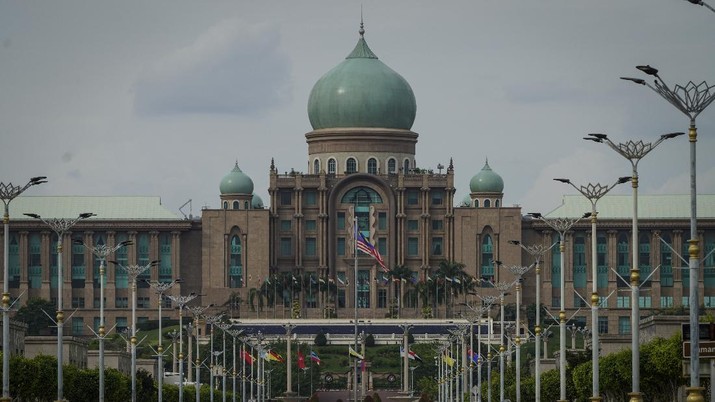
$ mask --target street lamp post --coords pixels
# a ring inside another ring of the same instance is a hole
[[[592,292],[591,299],[591,313],[592,327],[597,328],[598,324],[600,298],[598,292],[597,273],[597,233],[596,229],[597,219],[597,202],[618,184],[622,184],[631,180],[635,180],[634,188],[637,188],[637,176],[635,173],[633,177],[621,177],[614,183],[609,186],[598,183],[589,183],[586,185],[577,186],[568,179],[560,178],[554,180],[571,185],[575,189],[590,201],[592,208],[590,217],[591,221]],[[600,381],[599,376],[599,331],[592,331],[592,343],[595,347],[592,348],[592,394],[591,401],[597,401],[601,400],[599,388]],[[632,304],[634,307],[634,317],[637,317],[637,308],[638,300],[637,296],[638,288],[636,279],[635,293]],[[633,356],[637,356],[637,332],[635,332],[633,337],[635,346]],[[637,376],[638,366],[634,363],[633,374],[634,380]],[[634,244],[637,244],[637,229],[634,229]],[[633,250],[634,259],[636,258],[637,252],[636,245]],[[634,358],[634,362],[638,360]]]
[[[236,386],[236,378],[237,374],[236,367],[236,341],[237,337],[243,333],[243,329],[227,329],[226,331],[232,338],[233,355],[232,358],[232,402],[236,402],[237,391]],[[243,359],[243,356],[240,357]]]
[[[226,336],[227,332],[232,326],[232,324],[226,323],[219,323],[217,324],[222,333],[223,353],[222,372],[222,402],[226,402],[226,391],[227,393],[226,376],[227,373],[226,368]]]
[[[192,292],[190,295],[184,296],[179,296],[167,295],[168,298],[172,300],[172,302],[178,305],[179,309],[179,351],[178,358],[180,383],[179,384],[179,402],[183,402],[184,375],[183,352],[183,309],[186,304],[199,296]],[[191,348],[190,343],[187,347]]]
[[[520,351],[521,341],[520,334],[521,336],[520,305],[522,276],[531,269],[531,266],[510,266],[509,271],[515,276],[516,298],[516,317],[515,334],[516,356],[516,401],[521,402],[521,355]]]
[[[685,0],[692,4],[697,5],[703,6],[709,9],[714,12],[715,12],[715,8],[714,8],[703,1],[701,0]]]
[[[509,243],[519,246],[535,259],[535,264],[534,262],[536,281],[536,298],[535,302],[536,306],[535,329],[535,353],[536,357],[535,364],[535,370],[536,374],[535,381],[535,402],[540,402],[541,386],[540,372],[541,348],[540,342],[541,334],[540,320],[541,306],[541,296],[540,265],[541,259],[556,243],[548,247],[544,246],[543,244],[525,245],[516,240],[510,240]]]
[[[631,320],[632,342],[632,384],[631,401],[642,401],[640,390],[640,376],[639,325],[640,321],[639,302],[640,271],[638,246],[639,242],[638,229],[638,186],[639,182],[638,167],[639,161],[664,141],[685,134],[680,132],[661,135],[655,143],[645,143],[641,141],[632,141],[616,144],[609,139],[606,134],[591,134],[583,139],[601,143],[605,143],[611,148],[630,162],[632,166],[632,176],[630,180],[633,188],[632,241],[632,265],[630,278],[632,315]],[[596,233],[596,203],[600,197],[610,190],[603,187],[592,186],[584,187],[577,187],[568,182],[582,194],[592,202],[592,253],[593,285],[594,293],[596,297],[596,272],[597,260],[596,251],[597,246]],[[592,348],[594,363],[593,398],[598,397],[598,375],[597,371],[598,347]],[[592,334],[592,344],[598,346],[598,331],[594,330]],[[628,181],[628,178],[619,178],[619,183]],[[595,320],[591,327],[598,328]],[[594,298],[592,294],[592,305],[594,305]],[[599,309],[596,303],[594,310]]]
[[[162,306],[165,293],[175,285],[181,281],[179,278],[170,282],[148,281],[149,286],[158,294],[158,309],[159,321],[158,319],[159,331],[157,352],[158,360],[158,371],[157,375],[158,379],[158,401],[163,402],[163,377],[164,367],[163,358],[164,354],[163,350],[162,341],[163,336],[162,329]],[[103,350],[100,347],[100,356]]]
[[[579,220],[589,217],[591,213],[585,213],[582,217],[574,218],[553,218],[549,219],[544,217],[539,213],[531,213],[528,215],[540,220],[559,234],[560,262],[560,309],[559,316],[560,350],[559,354],[560,384],[560,397],[559,402],[566,402],[566,322],[567,320],[565,308],[565,235]]]
[[[646,86],[657,93],[689,118],[690,123],[688,135],[690,144],[690,202],[691,206],[689,250],[689,299],[691,342],[690,373],[690,387],[686,389],[690,401],[703,401],[702,393],[705,388],[700,387],[699,352],[699,299],[698,295],[699,259],[700,250],[697,229],[697,221],[696,162],[696,148],[697,138],[696,117],[715,100],[715,85],[709,85],[706,81],[696,84],[691,81],[684,86],[676,85],[671,89],[658,74],[658,70],[648,65],[636,67],[641,71],[655,78],[653,86],[642,79],[625,77],[620,78],[642,85]]]
[[[212,305],[206,306],[195,306],[189,307],[189,310],[192,314],[194,318],[196,337],[195,375],[195,401],[200,402],[200,367],[201,365],[199,349],[199,335],[200,319],[204,311]],[[191,345],[188,346],[191,348]]]
[[[158,265],[160,261],[156,260],[144,265],[136,264],[125,266],[113,260],[112,263],[118,266],[127,273],[131,282],[132,301],[131,336],[130,340],[131,346],[131,398],[132,402],[136,402],[136,382],[137,362],[136,349],[137,345],[136,330],[136,313],[137,291],[137,277],[145,272],[152,267]]]
[[[505,344],[504,346],[506,335],[505,330],[504,315],[505,305],[504,307],[506,293],[514,284],[514,282],[498,282],[493,285],[499,291],[500,313],[500,340],[499,353],[500,375],[500,401],[504,401],[504,390],[505,360],[504,362]],[[498,265],[500,265],[498,261],[494,262]]]
[[[63,401],[64,390],[63,389],[63,327],[64,323],[63,300],[63,294],[62,287],[63,283],[62,264],[62,245],[64,236],[78,221],[90,218],[96,214],[90,213],[81,213],[75,218],[53,218],[43,219],[40,215],[27,213],[24,215],[40,220],[50,227],[58,237],[57,250],[58,284],[57,282],[58,291],[56,321],[58,337],[57,344],[57,401]],[[7,279],[4,285],[7,286]],[[5,294],[2,298],[5,299]],[[5,304],[3,299],[3,305]]]
[[[474,307],[467,303],[462,303],[476,314],[477,330],[477,354],[478,358],[476,363],[477,367],[477,389],[476,400],[481,402],[481,384],[482,386],[481,370],[483,359],[481,351],[481,339],[482,335],[481,330],[481,321],[484,313],[489,311],[494,303],[498,298],[494,296],[485,296],[481,298],[482,304],[478,307]],[[470,329],[470,349],[472,350],[472,354],[474,353],[473,342],[473,329]],[[473,387],[473,375],[470,375],[470,380],[469,384],[470,392],[470,401],[473,400],[471,390]],[[470,363],[470,368],[472,365],[473,359]],[[470,320],[473,324],[474,320]]]
[[[111,247],[104,244],[90,246],[84,243],[84,241],[77,239],[74,243],[80,244],[91,251],[100,261],[99,273],[100,277],[100,315],[98,333],[96,333],[99,344],[99,358],[98,362],[99,368],[99,402],[104,402],[105,398],[105,382],[104,343],[106,335],[105,330],[105,319],[104,312],[105,304],[104,300],[105,280],[105,268],[106,260],[109,256],[122,247],[132,245],[132,241],[125,241],[121,242],[115,246]],[[161,402],[161,396],[158,400]]]
[[[4,245],[3,252],[4,256],[3,275],[3,286],[2,305],[3,319],[2,346],[4,351],[3,356],[2,368],[3,373],[2,384],[2,397],[0,401],[5,402],[11,401],[9,383],[10,370],[9,366],[10,352],[9,354],[10,346],[9,342],[10,336],[10,323],[9,312],[11,307],[10,303],[9,282],[9,209],[10,202],[26,190],[32,186],[47,182],[45,176],[31,178],[26,184],[22,186],[14,185],[10,182],[6,184],[0,182],[0,198],[4,205],[4,215],[3,219],[4,229]]]
[[[210,387],[210,402],[214,402],[214,363],[216,355],[214,353],[214,326],[222,321],[223,313],[218,315],[209,315],[205,317],[207,322],[210,326],[210,354],[209,359]]]

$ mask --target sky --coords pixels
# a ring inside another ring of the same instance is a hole
[[[366,41],[378,58],[409,81],[417,100],[417,115],[412,130],[419,134],[416,155],[417,166],[428,169],[454,161],[457,201],[469,193],[469,181],[486,162],[504,179],[504,205],[521,205],[523,212],[550,212],[574,189],[551,179],[564,176],[577,184],[610,183],[632,172],[630,163],[605,145],[582,140],[589,133],[605,133],[616,142],[657,140],[662,133],[688,130],[689,119],[649,88],[618,79],[623,75],[651,80],[634,66],[648,63],[657,68],[668,85],[707,82],[715,86],[715,13],[682,0],[413,0],[195,1],[191,0],[117,1],[0,1],[0,182],[24,183],[32,176],[47,175],[48,183],[28,190],[24,195],[160,196],[164,205],[176,213],[188,200],[195,217],[203,207],[219,208],[219,182],[237,163],[253,179],[256,193],[268,202],[269,167],[273,157],[279,172],[308,170],[306,135],[311,129],[307,114],[307,101],[314,83],[349,54],[357,41],[362,8]],[[689,194],[689,144],[685,136],[664,142],[639,163],[640,194]],[[715,105],[698,116],[697,187],[700,194],[715,194]],[[631,185],[621,185],[612,194],[630,194]]]

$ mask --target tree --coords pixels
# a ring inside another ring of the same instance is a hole
[[[23,322],[28,325],[27,335],[50,335],[50,327],[54,324],[48,315],[53,316],[53,312],[56,311],[56,306],[49,301],[39,298],[30,298],[26,305],[21,307],[15,315],[15,319]]]
[[[446,293],[446,297],[447,317],[451,317],[455,299],[463,289],[462,284],[468,275],[464,272],[465,264],[453,261],[442,260],[439,265],[438,272],[438,276],[444,278],[445,282],[444,281],[445,288],[449,288]]]

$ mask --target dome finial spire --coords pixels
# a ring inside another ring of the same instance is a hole
[[[363,15],[363,11],[362,4],[361,5],[361,19],[359,33],[362,39],[362,37],[364,37],[365,30],[364,29]]]

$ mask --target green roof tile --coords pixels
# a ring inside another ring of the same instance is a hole
[[[33,219],[22,215],[26,213],[34,213],[46,218],[73,218],[84,212],[91,212],[97,216],[89,219],[105,220],[181,220],[178,216],[161,204],[161,197],[137,196],[28,196],[17,198],[10,203],[10,219]]]
[[[638,194],[638,219],[690,219],[690,195],[644,195]],[[633,203],[632,195],[613,195],[601,198],[597,203],[598,219],[632,219]],[[564,218],[581,216],[592,209],[591,203],[583,195],[563,195],[562,204],[544,216],[551,217],[559,217]],[[697,195],[697,218],[715,218],[715,195]]]

